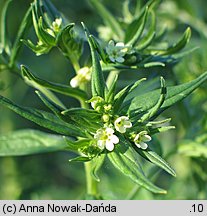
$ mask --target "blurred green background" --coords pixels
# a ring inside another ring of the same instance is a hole
[[[161,171],[153,177],[156,184],[168,190],[168,195],[155,195],[141,188],[132,198],[136,199],[207,199],[207,85],[206,83],[183,102],[174,106],[164,113],[163,117],[172,117],[172,125],[176,125],[176,130],[165,133],[156,137],[156,143],[161,146],[164,157],[177,172],[177,177],[173,178]],[[69,163],[68,159],[72,157],[72,153],[59,152],[29,156],[0,158],[0,199],[83,199],[85,191],[85,180],[83,163]],[[195,51],[186,56],[174,67],[169,67],[162,69],[158,67],[134,72],[130,74],[125,71],[121,75],[120,87],[125,85],[126,81],[145,76],[150,79],[162,74],[168,81],[169,85],[192,80],[207,69],[207,25],[206,0],[187,0],[183,1],[175,0],[163,0],[157,10],[158,28],[166,25],[169,31],[167,37],[169,41],[176,41],[187,26],[192,27],[193,33],[188,49],[194,47],[199,47]],[[34,53],[25,46],[21,52],[19,62],[26,65],[40,77],[68,85],[70,80],[75,74],[70,62],[63,57],[57,49],[53,49],[49,54],[36,57]],[[33,89],[29,87],[17,76],[4,70],[0,75],[0,93],[21,105],[46,109],[36,96]],[[101,193],[105,199],[125,199],[128,194],[133,191],[134,184],[113,168],[107,160],[100,173],[101,181],[99,185]],[[85,22],[91,31],[96,34],[96,27],[102,24],[102,20],[90,6],[86,0],[67,1],[63,0],[51,0],[54,4],[70,21],[80,25],[81,20]],[[0,111],[0,133],[4,134],[14,130],[26,128],[32,128],[47,131],[15,114],[1,106]],[[13,0],[9,8],[8,24],[10,39],[14,40],[20,23],[27,9],[32,1],[26,0]],[[205,147],[201,154],[197,148],[197,155],[192,156],[189,151],[183,150],[178,146],[186,142],[191,143],[198,143]],[[119,9],[124,2],[119,0],[103,0],[104,5],[118,17],[120,13]],[[79,105],[75,100],[60,96],[60,97],[69,108]],[[144,89],[154,88],[160,83],[153,81]],[[35,38],[34,32],[31,28],[28,38]],[[150,164],[146,164],[146,169],[151,170]],[[0,0],[0,12],[4,2]],[[132,9],[136,1],[130,1]]]

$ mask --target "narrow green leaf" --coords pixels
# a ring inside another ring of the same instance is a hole
[[[92,37],[89,33],[84,24],[83,22],[82,24],[83,26],[85,31],[86,37],[87,37],[91,52],[92,60],[92,72],[91,79],[92,95],[95,96],[99,96],[103,98],[104,98],[104,93],[106,86],[103,74],[100,63],[99,58],[99,57],[93,43]]]
[[[43,94],[38,91],[35,91],[38,96],[49,109],[58,117],[63,120],[61,117],[61,113],[63,110],[63,108],[59,106],[52,101],[50,100]]]
[[[133,149],[131,147],[124,145],[124,143],[119,144],[121,145],[117,145],[114,151],[107,154],[107,155],[109,159],[115,167],[125,175],[127,176],[136,183],[143,187],[152,192],[157,193],[165,194],[167,192],[166,191],[156,186],[148,180],[146,176],[144,174],[138,162]]]
[[[91,158],[82,156],[79,156],[75,158],[69,160],[69,162],[87,162],[93,160]]]
[[[64,150],[67,146],[61,136],[59,136],[39,131],[35,130],[27,129],[23,130],[15,131],[4,135],[0,135],[0,156],[20,156],[24,155],[37,154],[45,152],[53,152],[61,150]]]
[[[104,63],[107,63],[107,56],[104,50],[100,45],[96,39],[93,35],[91,35],[91,39],[93,43],[95,49],[96,49]]]
[[[162,126],[160,127],[149,129],[150,130],[150,134],[152,135],[158,133],[165,132],[172,129],[175,129],[175,126]]]
[[[161,62],[149,62],[142,64],[142,63],[137,66],[147,68],[154,67],[158,66],[165,67],[165,63]]]
[[[37,79],[38,81],[41,80],[37,78],[35,81],[34,77],[35,79],[36,77],[33,76],[25,66],[21,65],[21,69],[22,75],[24,79],[25,82],[29,85],[37,89],[43,93],[45,95],[52,101],[54,101],[54,103],[58,104],[60,107],[65,108],[64,104],[55,96],[56,95],[44,86],[40,84],[43,84],[41,83],[36,82]],[[43,82],[44,84],[44,81]]]
[[[18,105],[14,104],[14,103],[7,99],[2,96],[0,96],[0,103],[23,117],[41,126],[49,129],[58,133],[69,136],[81,136],[85,137],[85,135],[84,130],[82,130],[73,125],[69,124],[57,119],[55,116],[51,118],[52,115],[50,114],[48,119],[48,116],[46,112],[42,112],[41,110],[37,110],[30,108],[22,107]]]
[[[100,182],[100,178],[98,176],[98,174],[97,174],[104,162],[106,155],[107,154],[103,154],[99,155],[97,157],[93,158],[92,163],[91,174],[94,179],[98,182]]]
[[[2,9],[1,16],[1,24],[0,22],[1,29],[1,33],[0,37],[1,41],[1,44],[6,53],[9,55],[11,51],[10,48],[10,43],[8,37],[7,22],[6,18],[7,20],[7,15],[9,4],[13,1],[11,0],[7,0],[4,5]]]
[[[156,104],[149,110],[148,111],[148,112],[141,117],[140,122],[143,122],[149,119],[155,115],[158,111],[164,102],[166,97],[167,91],[167,89],[165,85],[165,81],[163,77],[160,78],[161,84],[161,89],[160,96]]]
[[[137,50],[142,50],[148,47],[153,41],[153,38],[154,40],[156,33],[155,35],[156,27],[156,20],[155,13],[152,11],[151,10],[149,14],[151,15],[150,18],[151,16],[150,28],[148,32],[139,42],[136,47]]]
[[[35,56],[40,56],[40,55],[48,53],[51,49],[52,47],[46,44],[39,44],[35,45],[32,41],[28,40],[21,39],[20,41],[30,49],[37,55]]]
[[[50,0],[40,0],[36,2],[39,4],[35,6],[39,9],[39,13],[41,13],[41,14],[47,23],[48,25],[52,25],[50,24],[57,18],[61,18],[59,17],[63,18],[63,16],[62,15],[52,3]],[[64,21],[65,17],[63,20]]]
[[[131,23],[128,27],[126,31],[125,42],[128,46],[129,45],[135,46],[138,41],[140,38],[142,34],[147,20],[148,12],[149,8],[147,7],[144,12],[140,14],[140,16]]]
[[[64,85],[56,83],[51,82],[41,79],[30,72],[26,67],[22,65],[21,67],[22,71],[22,75],[24,79],[33,81],[39,85],[56,92],[73,97],[77,99],[80,99],[87,100],[88,98],[85,92],[79,89],[74,88]]]
[[[42,39],[45,43],[50,45],[51,46],[55,46],[56,44],[56,38],[48,33],[43,26],[43,20],[41,16],[38,21],[38,25],[40,34]]]
[[[167,87],[167,91],[168,93],[164,102],[161,107],[159,111],[159,113],[163,111],[177,102],[182,100],[186,97],[196,89],[203,83],[207,80],[207,72],[205,72],[197,78],[196,79],[186,83],[175,86],[169,87]],[[125,113],[128,109],[128,112],[133,112],[137,110],[139,110],[139,112],[145,112],[154,107],[158,100],[160,96],[160,90],[155,90],[138,96],[133,99],[131,100],[133,101],[127,101],[122,109]]]
[[[149,126],[150,127],[154,125],[158,125],[170,122],[171,120],[171,118],[166,118],[168,119],[165,119],[157,121],[153,121],[151,122],[149,121],[146,126]]]
[[[158,50],[154,52],[158,55],[170,55],[175,53],[179,51],[184,48],[189,41],[191,36],[191,29],[188,27],[184,33],[181,39],[174,45],[170,47],[165,50],[161,50],[160,51]]]
[[[136,151],[143,157],[159,167],[163,169],[170,174],[175,177],[176,177],[176,174],[172,167],[161,157],[156,153],[150,150],[143,150],[137,149]]]
[[[33,26],[36,34],[39,40],[43,41],[40,33],[38,25],[38,21],[39,17],[37,13],[37,9],[36,5],[37,1],[36,1],[32,3],[31,2],[32,12],[32,16]]]
[[[105,25],[110,27],[114,34],[118,37],[120,41],[124,41],[123,40],[124,33],[119,23],[111,13],[105,8],[103,4],[101,4],[99,0],[89,0],[89,1],[92,5],[96,11],[102,18]]]
[[[110,88],[108,88],[108,92],[106,94],[105,98],[106,102],[110,103],[114,100],[115,92],[116,85],[118,78],[118,74],[115,74],[114,78],[113,76],[113,80],[111,84]]]
[[[30,6],[25,15],[20,25],[19,29],[17,33],[17,37],[15,39],[14,43],[12,47],[10,58],[10,62],[9,63],[11,67],[12,67],[16,60],[18,56],[22,43],[21,44],[21,39],[23,39],[27,33],[29,29],[32,24],[31,14],[32,10],[31,6]]]

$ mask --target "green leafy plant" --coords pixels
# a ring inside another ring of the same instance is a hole
[[[119,22],[98,0],[89,0],[90,4],[96,9],[101,16],[105,26],[98,30],[101,37],[97,38],[89,31],[84,21],[81,27],[76,28],[74,23],[70,23],[52,4],[49,0],[35,0],[31,5],[21,23],[16,39],[13,44],[9,41],[6,31],[6,18],[8,6],[11,1],[6,1],[2,14],[1,33],[1,67],[15,72],[30,86],[36,89],[36,94],[50,112],[19,105],[0,95],[0,104],[42,127],[51,130],[55,135],[31,129],[26,129],[12,132],[9,134],[0,136],[0,156],[18,156],[44,152],[65,151],[75,152],[78,156],[69,160],[71,162],[84,162],[86,174],[87,190],[87,198],[98,199],[105,197],[99,193],[97,185],[102,180],[97,173],[107,158],[121,173],[129,178],[135,183],[154,193],[166,194],[166,190],[156,186],[144,172],[144,160],[164,170],[172,176],[177,176],[174,170],[159,153],[156,143],[153,143],[154,135],[175,128],[169,125],[171,118],[159,119],[160,115],[168,108],[185,98],[207,80],[207,71],[193,80],[185,83],[167,87],[164,77],[160,76],[160,88],[142,92],[141,89],[150,82],[145,78],[141,78],[127,85],[122,89],[118,88],[120,74],[125,70],[129,72],[150,68],[173,67],[187,52],[179,53],[189,41],[191,34],[191,29],[187,28],[180,40],[175,44],[166,46],[163,40],[164,31],[157,32],[155,10],[160,1],[152,0],[140,8],[138,2],[134,12],[130,11],[129,3],[125,3],[123,9],[123,18]],[[58,48],[63,55],[70,61],[77,75],[70,80],[70,86],[45,80],[34,73],[26,66],[18,62],[19,51],[23,44],[30,48],[37,56],[47,54],[54,47]],[[57,97],[55,92],[76,99],[81,106],[69,108]],[[87,43],[90,49],[91,63],[82,64],[80,59],[84,54],[83,43]],[[36,45],[25,37],[32,24],[37,37]],[[103,31],[109,31],[110,38],[103,38]],[[190,147],[195,144],[191,144],[187,147],[181,144],[180,151],[188,147],[190,155]]]

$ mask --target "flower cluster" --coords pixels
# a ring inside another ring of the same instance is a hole
[[[119,132],[117,133],[126,134],[128,129],[132,128],[132,123],[129,118],[130,117],[126,116],[114,117],[113,112],[113,108],[111,104],[107,104],[104,100],[104,99],[99,96],[97,96],[92,98],[89,102],[91,102],[91,106],[98,112],[103,113],[102,119],[104,123],[103,127],[98,129],[94,135],[94,138],[96,141],[98,148],[102,150],[106,149],[109,151],[113,151],[114,147],[114,145],[119,143],[119,139],[117,135],[115,133]],[[151,140],[151,138],[147,133],[147,131],[142,131],[137,134],[134,134],[134,132],[127,134],[128,137],[131,137],[131,134],[133,134],[133,138],[132,140],[138,148],[145,149],[149,146],[144,142],[147,142]]]

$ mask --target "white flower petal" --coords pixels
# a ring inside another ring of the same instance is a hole
[[[116,57],[116,61],[120,63],[122,63],[126,60],[122,57]]]
[[[116,135],[112,135],[111,138],[111,142],[115,143],[113,144],[118,144],[119,143],[119,139]]]
[[[148,145],[146,143],[142,142],[141,141],[140,145],[142,149],[147,149]]]
[[[117,127],[117,131],[119,131],[121,133],[125,133],[126,131],[126,129],[124,125],[123,126]]]
[[[142,140],[142,141],[147,142],[151,141],[153,139],[148,135],[143,135]]]
[[[125,121],[124,126],[125,124],[125,128],[131,128],[132,127],[132,123],[129,121]]]
[[[141,147],[139,143],[135,143],[135,144],[138,148],[142,148]]]
[[[114,144],[111,142],[106,142],[105,146],[108,151],[113,151],[114,147]]]
[[[116,61],[114,57],[110,55],[109,54],[109,59],[113,62],[115,62]]]
[[[134,139],[135,144],[138,139],[139,141],[140,136],[141,135],[137,134]]]
[[[98,140],[97,144],[98,148],[100,148],[102,151],[105,147],[105,141],[101,140]]]
[[[79,86],[79,80],[76,75],[75,77],[71,79],[70,83],[71,87],[75,88]]]
[[[116,42],[116,47],[121,47],[121,48],[125,46],[126,45],[122,42],[118,42],[117,44]]]
[[[111,136],[114,132],[115,131],[111,128],[106,128],[105,130],[108,135]]]

